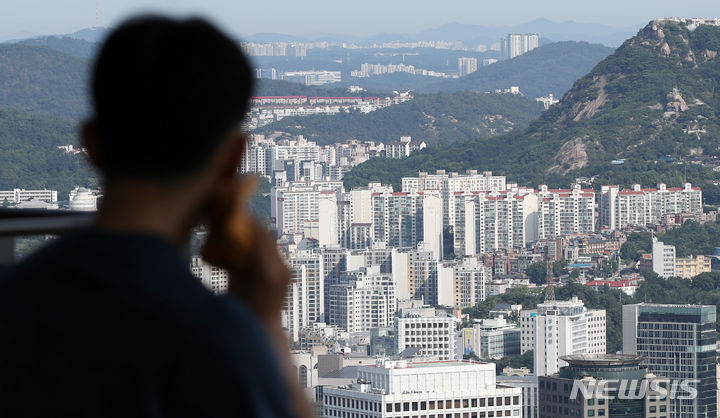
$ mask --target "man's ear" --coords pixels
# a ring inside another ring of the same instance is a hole
[[[81,129],[81,137],[83,145],[86,148],[89,159],[94,166],[101,171],[104,169],[104,161],[101,150],[98,130],[96,120],[91,119],[83,122]]]

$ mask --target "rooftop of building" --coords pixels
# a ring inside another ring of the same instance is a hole
[[[578,354],[574,355],[562,356],[559,358],[573,366],[591,366],[595,367],[606,366],[635,365],[639,365],[643,360],[645,356],[632,354]]]
[[[366,367],[371,367],[393,369],[423,369],[430,368],[453,367],[457,368],[466,367],[473,367],[481,365],[486,365],[490,363],[467,360],[443,360],[421,361],[385,360],[379,360],[376,365]]]

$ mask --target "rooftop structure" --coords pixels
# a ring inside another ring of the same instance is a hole
[[[497,385],[495,381],[495,365],[491,363],[479,363],[453,360],[449,361],[415,362],[379,360],[375,366],[363,366],[358,368],[358,379],[354,384],[333,388],[325,387],[320,394],[323,407],[323,417],[333,417],[369,415],[380,417],[437,414],[453,414],[480,416],[520,416],[522,403],[522,389]]]

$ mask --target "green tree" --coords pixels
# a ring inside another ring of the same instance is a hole
[[[533,263],[527,268],[526,273],[529,276],[531,283],[540,284],[545,284],[547,277],[547,266],[546,262],[537,262]]]

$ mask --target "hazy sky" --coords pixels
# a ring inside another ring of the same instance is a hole
[[[572,20],[583,23],[602,23],[617,27],[640,26],[655,17],[674,16],[720,16],[720,2],[716,0],[604,0],[600,1],[574,0],[366,0],[140,0],[0,0],[0,39],[37,34],[67,33],[95,25],[110,26],[129,14],[144,11],[157,11],[173,13],[199,13],[211,18],[235,34],[246,35],[261,32],[273,32],[299,34],[321,32],[360,35],[372,35],[380,32],[393,33],[410,33],[452,22],[488,25],[511,25],[523,23],[541,17],[556,21]]]

